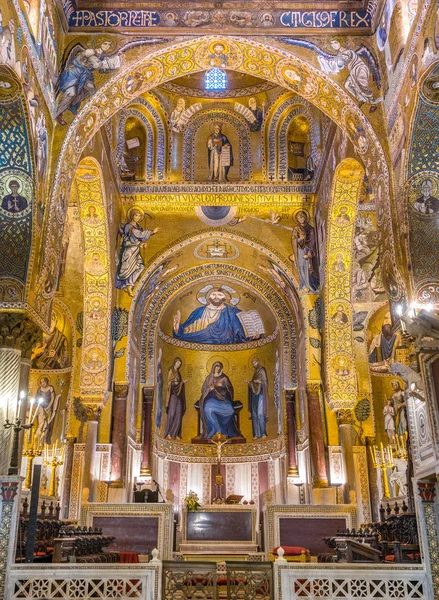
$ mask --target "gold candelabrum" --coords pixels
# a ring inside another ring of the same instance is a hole
[[[55,442],[55,444],[50,446],[45,444],[44,448],[43,459],[45,466],[51,466],[51,474],[49,490],[48,496],[55,497],[56,493],[56,468],[64,464],[64,448],[62,445],[58,447],[58,442]]]
[[[398,458],[402,458],[406,460],[408,460],[408,454],[407,450],[406,445],[401,442],[400,436],[396,435],[394,436],[393,437],[393,443],[395,447],[395,451],[393,452],[392,450],[392,457],[393,455]]]
[[[394,467],[393,455],[393,451],[390,445],[384,447],[382,441],[379,449],[376,444],[370,447],[373,464],[374,468],[381,469],[382,473],[384,490],[384,498],[390,498],[390,492],[388,479],[387,474],[387,469]]]
[[[25,443],[25,449],[23,452],[23,456],[27,458],[26,474],[25,478],[24,487],[30,490],[32,482],[32,474],[33,464],[34,458],[41,456],[42,454],[41,439],[34,440],[32,436],[32,429],[30,429],[28,437]]]

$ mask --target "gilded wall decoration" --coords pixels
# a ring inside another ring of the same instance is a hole
[[[237,247],[229,241],[218,238],[213,238],[203,242],[196,247],[194,251],[194,256],[199,259],[204,260],[220,259],[223,260],[232,260],[239,257],[239,251]]]
[[[356,127],[361,127],[365,132],[354,141],[357,148],[362,149],[359,145],[363,137],[366,142],[363,157],[367,167],[369,180],[374,183],[380,180],[384,186],[383,196],[387,198],[388,173],[381,147],[368,121],[348,96],[331,79],[285,51],[248,41],[228,39],[222,41],[220,37],[205,37],[201,40],[191,40],[181,44],[181,61],[176,60],[178,45],[152,54],[147,59],[124,71],[118,78],[108,82],[89,101],[87,111],[79,114],[74,126],[69,131],[65,139],[59,162],[55,187],[52,196],[49,223],[46,235],[46,244],[41,271],[47,273],[50,250],[57,242],[62,231],[54,225],[52,217],[55,207],[59,205],[60,183],[64,175],[71,180],[80,150],[100,125],[116,111],[134,97],[159,83],[194,71],[198,68],[209,68],[208,57],[211,52],[210,47],[214,42],[222,43],[231,48],[230,55],[231,65],[241,71],[267,79],[276,80],[282,85],[298,92],[308,98],[344,128],[346,124],[342,119],[342,110],[348,108],[355,120]],[[50,303],[42,296],[42,285],[34,286],[40,296],[40,306],[47,319]],[[388,232],[383,239],[387,247],[393,241]],[[386,203],[385,218],[389,224],[389,207]],[[322,84],[322,94],[317,93]],[[348,136],[354,135],[349,131]]]

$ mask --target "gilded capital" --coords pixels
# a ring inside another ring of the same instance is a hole
[[[86,411],[88,421],[99,421],[101,416],[103,407],[102,404],[84,404],[84,407]]]
[[[337,420],[339,425],[348,425],[352,424],[353,421],[355,421],[352,410],[348,409],[341,409],[337,411]]]
[[[317,396],[319,396],[320,388],[320,383],[318,382],[307,382],[306,387],[306,391],[308,395]]]
[[[125,383],[115,383],[114,386],[114,394],[115,398],[127,398],[129,389],[129,385]]]

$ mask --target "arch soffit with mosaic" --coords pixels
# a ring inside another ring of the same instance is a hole
[[[81,357],[80,377],[79,384],[81,393],[88,396],[102,396],[108,388],[109,370],[106,361],[110,347],[111,305],[111,287],[109,279],[111,271],[109,267],[109,233],[107,223],[107,206],[103,176],[101,167],[94,157],[85,157],[80,161],[74,180],[77,187],[78,206],[84,243],[84,297],[83,342]],[[93,205],[98,219],[93,222],[85,213]],[[99,261],[94,261],[95,255],[99,257]],[[98,286],[99,281],[105,284]]]
[[[250,136],[250,131],[246,120],[236,113],[231,110],[223,108],[217,108],[202,110],[194,115],[185,129],[183,147],[183,179],[186,181],[195,181],[195,168],[196,138],[199,130],[205,123],[209,117],[214,120],[222,120],[228,123],[236,130],[239,135],[239,159],[240,178],[244,181],[252,177],[252,166]]]
[[[393,232],[390,213],[390,204],[383,199],[390,198],[389,175],[383,149],[370,123],[351,97],[328,76],[289,52],[253,41],[221,36],[206,36],[201,39],[184,42],[159,50],[131,65],[111,79],[98,91],[82,109],[72,123],[63,143],[56,171],[54,189],[50,200],[45,250],[41,270],[34,294],[41,297],[48,270],[48,262],[58,244],[63,227],[54,221],[55,208],[64,194],[68,193],[80,155],[87,142],[112,115],[135,98],[162,83],[188,74],[205,70],[208,66],[207,54],[213,41],[221,42],[231,49],[230,68],[268,80],[299,94],[325,113],[343,129],[351,140],[364,164],[370,181],[374,186],[381,185],[383,189],[376,203],[382,202],[380,225],[381,243],[391,247],[390,251],[393,258]],[[41,315],[47,320],[50,314],[51,296],[41,299]],[[392,267],[396,273],[396,266],[392,259]],[[35,295],[31,300],[36,301]]]
[[[419,123],[419,117],[418,113],[421,103],[430,107],[435,107],[439,112],[439,102],[433,102],[427,98],[423,92],[423,88],[424,84],[434,71],[439,71],[439,59],[430,65],[420,77],[416,89],[416,102],[411,114],[410,122],[407,135],[410,142],[409,150],[405,153],[404,168],[405,177],[403,190],[404,196],[404,225],[405,231],[409,232],[405,239],[406,256],[411,258],[413,249],[410,244],[410,202],[409,198],[411,183],[416,179],[421,178],[423,173],[427,177],[434,173],[439,180],[439,172],[433,173],[428,169],[421,170],[416,173],[411,172],[411,164],[414,152],[413,145],[415,138],[416,129]],[[415,282],[413,269],[407,272],[411,295],[411,299],[416,301],[421,289],[431,287],[439,289],[439,274],[437,274],[436,281],[433,281],[429,278]],[[427,221],[427,226],[433,223]],[[433,195],[437,195],[438,191]]]
[[[154,384],[157,337],[160,333],[160,323],[161,317],[169,304],[185,288],[215,280],[223,279],[228,283],[235,282],[258,294],[270,309],[277,323],[276,331],[263,342],[264,344],[281,336],[283,353],[284,377],[284,383],[286,387],[297,387],[296,362],[297,328],[287,304],[278,292],[261,277],[242,267],[220,264],[215,264],[194,266],[177,274],[164,284],[147,300],[142,325],[141,351],[140,352],[142,364],[141,371],[141,383],[149,385]],[[217,345],[205,347],[214,351],[228,351],[241,348],[234,346],[227,347]],[[262,344],[256,341],[241,345],[247,347],[257,347]],[[126,372],[129,373],[130,365],[130,357],[128,354]],[[183,345],[195,349],[197,345],[183,343]]]
[[[355,361],[353,323],[354,308],[351,299],[352,249],[361,183],[364,176],[364,168],[357,160],[348,158],[341,161],[336,168],[331,195],[329,226],[327,240],[327,252],[325,282],[325,301],[327,358],[326,367],[327,395],[330,406],[334,409],[352,409],[356,402],[358,390]]]
[[[22,130],[15,136],[8,136],[1,141],[10,144],[10,150],[14,144],[14,140],[23,136],[22,140],[24,144],[18,153],[15,149],[13,154],[16,158],[20,157],[21,161],[16,161],[11,165],[6,154],[2,157],[3,163],[0,168],[2,175],[9,174],[8,180],[22,178],[19,192],[23,193],[23,187],[27,187],[26,194],[29,206],[19,214],[19,221],[25,225],[23,229],[22,248],[15,249],[15,254],[21,254],[20,275],[2,275],[0,279],[1,283],[1,290],[0,307],[5,308],[26,308],[46,331],[49,327],[49,323],[42,324],[38,316],[25,301],[37,250],[37,236],[39,229],[37,222],[35,173],[36,174],[34,143],[26,95],[22,83],[14,70],[9,65],[1,64],[0,69],[0,77],[10,85],[2,89],[0,95],[0,104],[8,106],[14,105],[20,109],[13,112],[6,108],[6,115],[11,115],[12,123],[2,123],[2,126],[11,129],[15,126],[19,128],[20,116],[24,117]],[[16,240],[18,231],[16,227],[7,226],[2,222],[4,236],[13,234]],[[17,120],[17,111],[20,115]]]

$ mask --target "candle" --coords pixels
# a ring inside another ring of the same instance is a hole
[[[9,395],[7,398],[6,418],[6,421],[9,421]]]
[[[28,423],[32,424],[32,414],[35,401],[35,400],[32,396],[30,399],[30,407],[28,419]]]
[[[65,420],[66,412],[64,409],[62,412],[62,426],[61,437],[61,441],[64,442],[65,440]]]
[[[38,408],[39,409],[42,402],[42,400],[41,396],[38,400],[38,404],[35,411],[32,421],[32,423],[33,423],[38,412]]]
[[[21,398],[20,398],[17,404],[15,418],[16,421],[19,418],[21,406]]]

